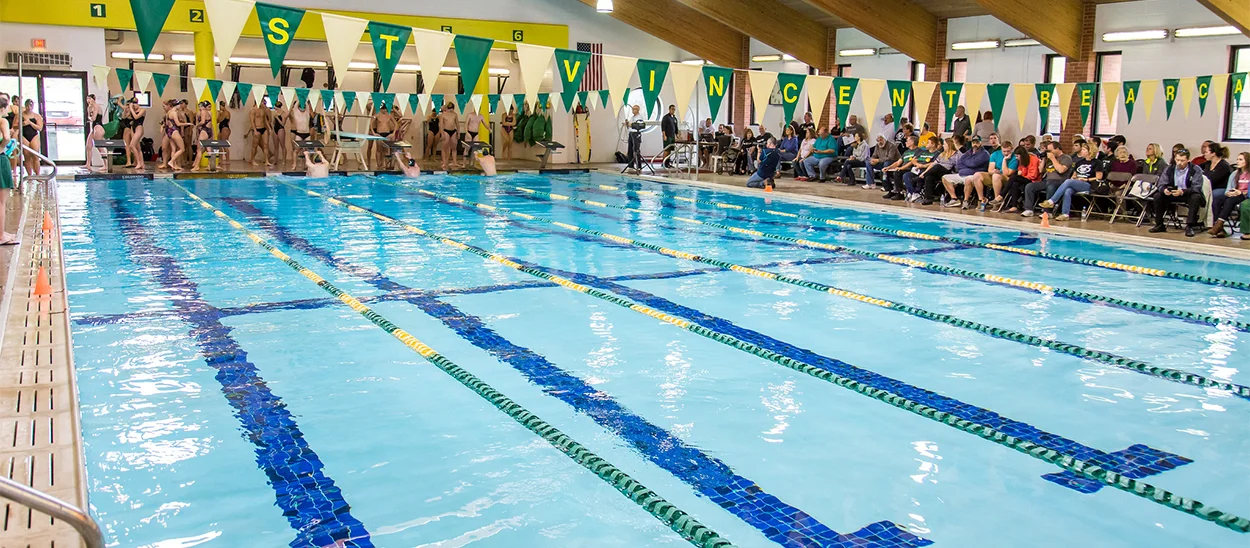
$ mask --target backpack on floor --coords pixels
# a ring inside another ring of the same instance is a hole
[[[141,140],[141,153],[146,160],[147,161],[159,161],[154,147],[154,142],[152,138],[146,138],[146,137]]]

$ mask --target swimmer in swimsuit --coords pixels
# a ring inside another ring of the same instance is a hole
[[[446,135],[443,140],[441,148],[442,152],[442,166],[443,170],[448,170],[449,165],[455,167],[462,167],[457,163],[458,145],[456,137],[458,132],[459,120],[453,103],[447,102],[443,107],[442,113],[439,116],[439,122],[440,128]]]
[[[7,201],[16,185],[12,167],[10,163],[10,155],[17,145],[11,135],[12,131],[9,120],[15,120],[16,116],[5,115],[0,121],[0,245],[6,246],[20,244],[19,235],[6,232],[6,214],[8,210]],[[8,110],[10,100],[7,93],[0,92],[0,111]]]
[[[515,129],[516,121],[516,110],[515,105],[511,105],[502,122],[502,127],[504,134],[501,140],[503,157],[510,160],[512,156],[512,144],[513,140],[512,133]]]
[[[394,131],[394,120],[390,113],[384,104],[379,106],[372,120],[370,128],[370,134],[385,138],[387,141],[391,141],[390,137]],[[389,162],[389,158],[385,157],[388,147],[381,143],[372,142],[374,160],[377,165],[382,166],[385,162]]]
[[[269,160],[269,140],[265,135],[271,124],[271,118],[272,114],[263,101],[256,104],[249,113],[249,130],[246,136],[252,136],[252,142],[249,148],[249,162],[254,166],[259,166],[255,159],[255,153],[259,149],[265,162],[270,166],[274,165]]]
[[[212,115],[211,108],[212,104],[208,101],[202,101],[199,106],[195,128],[195,138],[197,144],[198,152],[191,171],[196,172],[200,170],[200,166],[207,149],[200,143],[205,140],[211,140],[213,136],[212,125]]]
[[[306,103],[302,109],[300,105],[296,104],[290,110],[287,116],[287,120],[292,129],[290,131],[293,140],[298,141],[307,141],[311,135],[310,124],[311,115]],[[295,172],[299,156],[292,154],[292,161],[290,170]]]
[[[272,114],[271,120],[272,128],[274,132],[271,138],[271,148],[274,158],[272,163],[281,164],[289,151],[288,142],[288,133],[285,127],[285,123],[288,113],[283,103],[275,98],[275,107]]]
[[[426,120],[427,124],[427,133],[424,153],[427,158],[431,157],[435,154],[436,146],[439,136],[439,119],[438,112],[432,108],[429,113]]]
[[[408,151],[399,149],[394,149],[393,156],[395,161],[405,178],[416,178],[420,176],[420,167]]]
[[[218,140],[229,141],[232,134],[230,123],[231,115],[225,100],[219,101],[217,113],[218,121]],[[229,160],[229,149],[227,149],[225,158],[228,163]]]
[[[24,104],[25,108],[22,114],[22,126],[21,133],[23,144],[36,152],[41,151],[42,143],[38,138],[44,128],[44,119],[40,114],[34,111],[34,101],[29,99]],[[33,153],[25,153],[25,168],[28,175],[35,175],[39,173],[39,158]]]

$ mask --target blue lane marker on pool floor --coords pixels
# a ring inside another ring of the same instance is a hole
[[[109,202],[114,218],[120,227],[132,261],[154,271],[151,276],[170,297],[168,301],[180,319],[191,327],[190,334],[210,367],[217,371],[216,380],[244,430],[245,438],[255,446],[257,464],[266,475],[277,496],[275,501],[297,534],[290,544],[292,548],[337,547],[373,548],[370,536],[362,523],[350,514],[350,507],[331,478],[324,474],[324,465],[307,442],[291,414],[279,397],[272,393],[258,370],[231,334],[232,328],[222,324],[220,311],[204,300],[195,282],[188,277],[167,250],[159,246],[140,220],[127,209],[123,201],[112,198]]]
[[[607,394],[596,389],[580,378],[560,368],[538,353],[507,340],[485,324],[480,318],[465,313],[449,303],[420,292],[410,292],[404,300],[440,321],[459,336],[525,375],[529,381],[541,387],[544,393],[562,401],[629,443],[648,460],[694,487],[696,491],[762,532],[768,538],[784,546],[851,547],[875,546],[886,547],[928,546],[932,541],[914,536],[890,521],[877,522],[850,534],[839,534],[806,513],[765,492],[751,480],[735,474],[729,466],[693,447],[664,429],[635,414]],[[236,198],[224,198],[226,202],[284,245],[302,252],[340,271],[355,276],[383,291],[403,291],[409,288],[392,280],[375,269],[353,264],[293,233],[247,201]]]

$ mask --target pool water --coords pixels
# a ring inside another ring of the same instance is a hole
[[[689,541],[649,511],[257,244],[198,198],[554,427],[735,546],[1246,546],[1236,518],[1250,515],[1250,398],[1247,362],[1250,264],[1223,259],[596,174],[559,175],[287,178],[217,181],[93,181],[61,184],[61,215],[91,506],[113,546],[683,546]],[[1193,313],[1206,320],[1075,298],[891,262],[893,257]],[[1090,258],[1234,282],[1222,285],[1159,277],[991,249],[971,241]],[[1067,456],[1126,477],[1119,488],[1060,468]],[[1159,490],[1202,502],[1171,507],[1154,501]],[[810,219],[836,219],[888,230],[857,230]],[[1223,512],[1230,527],[1194,514]],[[829,248],[828,244],[881,254],[878,258]],[[947,239],[907,237],[891,231],[937,235]]]

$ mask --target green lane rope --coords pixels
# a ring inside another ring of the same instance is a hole
[[[667,218],[687,223],[714,227],[740,234],[792,243],[808,247],[838,252],[842,252],[872,260],[913,267],[932,272],[957,276],[1002,285],[1030,289],[1042,294],[1055,294],[1075,301],[1104,303],[1148,313],[1216,326],[1226,325],[1241,331],[1250,331],[1250,323],[1106,296],[1051,286],[1043,283],[1016,279],[939,265],[909,258],[900,257],[759,231],[637,208],[577,198],[561,194],[541,191],[517,185],[497,183],[503,186],[553,201],[570,201],[601,208],[610,208]],[[415,191],[421,190],[405,184],[375,178],[381,182],[403,187]],[[483,185],[494,181],[480,180]]]
[[[1048,259],[1145,275],[1182,280],[1217,286],[1221,286],[1250,291],[1250,282],[1236,281],[1100,260],[976,241],[967,239],[900,230],[815,216],[785,212],[775,210],[680,196],[666,196],[674,200],[707,205],[727,209],[755,211],[839,227],[845,229],[883,233],[905,238],[947,242]],[[571,184],[596,187],[600,189],[663,197],[662,193],[655,191],[620,189],[620,187],[560,179]]]
[[[544,223],[572,231],[591,235],[610,241],[652,250],[665,255],[835,295],[941,323],[974,331],[994,337],[1052,350],[1077,357],[1171,381],[1205,388],[1210,387],[1229,391],[1244,399],[1250,399],[1250,387],[1211,379],[1195,373],[1152,365],[1146,362],[1055,340],[995,327],[946,314],[937,313],[916,307],[869,296],[817,282],[804,280],[690,253],[512,210],[507,208],[475,202],[422,189],[403,187],[422,195],[453,204],[470,206],[495,213],[505,214],[528,221]]]
[[[171,180],[172,184],[185,192],[200,205],[242,232],[251,240],[332,295],[468,388],[564,454],[612,486],[694,545],[706,548],[727,548],[734,545],[627,474],[542,419],[420,341],[359,301],[308,269],[243,225],[178,183]]]
[[[1250,532],[1250,519],[1242,518],[1197,501],[1122,475],[1041,445],[1014,437],[986,425],[966,420],[911,400],[889,391],[875,388],[816,366],[781,355],[748,342],[628,300],[519,263],[505,256],[433,233],[370,209],[360,206],[282,181],[276,181],[306,194],[398,227],[415,234],[504,265],[529,275],[552,282],[560,286],[645,315],[763,359],[836,385],[967,433],[972,434],[1050,464],[1184,513],[1189,514],[1241,533]]]

